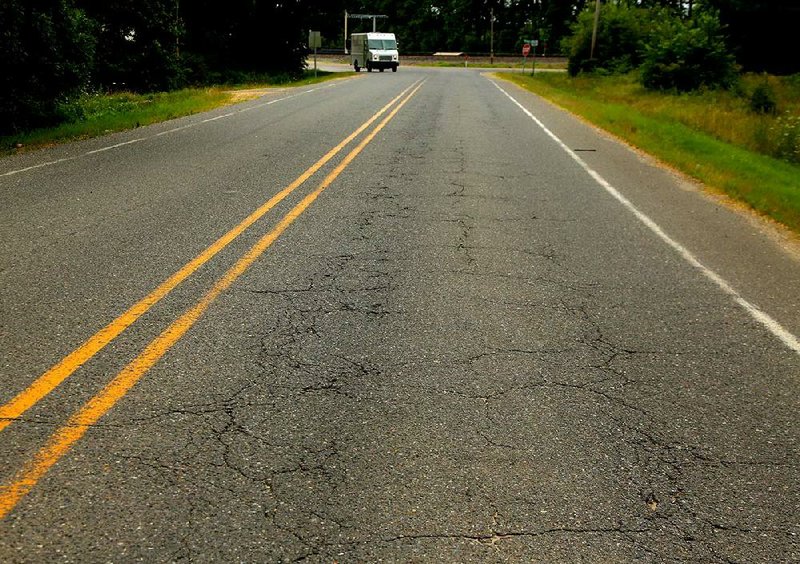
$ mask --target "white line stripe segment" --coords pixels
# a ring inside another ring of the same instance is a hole
[[[124,146],[140,142],[146,140],[146,138],[137,138],[132,140],[125,142],[120,143],[102,148],[90,151],[83,155],[90,155],[110,150]]]
[[[0,173],[0,177],[6,177],[53,165],[75,160],[84,157],[129,145],[187,129],[203,124],[211,122],[270,105],[320,90],[336,86],[341,83],[332,83],[266,102],[244,108],[218,116],[206,119],[151,135],[150,137],[139,138],[86,152],[75,156],[62,158],[3,173]]]
[[[685,260],[718,286],[722,291],[730,296],[756,320],[764,326],[790,349],[800,355],[800,339],[787,330],[776,320],[740,295],[738,291],[719,275],[704,265],[685,247],[673,239],[656,223],[652,219],[637,208],[624,196],[592,168],[553,133],[535,116],[496,82],[490,81],[531,119],[599,184],[663,241],[679,253]]]
[[[0,174],[0,177],[5,176],[9,176],[20,173],[57,164],[74,160],[84,155],[80,155],[78,156],[68,157],[55,160],[34,165],[21,169],[11,171],[6,173]]]

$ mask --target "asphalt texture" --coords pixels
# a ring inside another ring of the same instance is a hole
[[[756,306],[795,339],[800,332],[800,261],[793,243],[766,224],[728,206],[645,157],[513,85],[474,70],[401,68],[397,73],[368,73],[313,88],[283,90],[244,104],[121,134],[0,160],[0,401],[6,402],[290,183],[402,91],[420,80],[422,86],[348,165],[343,159],[367,131],[0,433],[0,483],[7,485],[58,429],[174,320],[199,300],[250,247],[341,164],[343,171],[157,363],[48,470],[0,522],[0,562],[248,561],[645,562],[771,562],[800,560],[799,354],[741,305],[742,299]],[[600,176],[738,293],[724,291],[617,200],[496,86],[500,85]]]

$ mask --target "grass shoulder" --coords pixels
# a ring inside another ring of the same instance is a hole
[[[708,186],[743,202],[756,211],[784,224],[800,234],[800,163],[794,161],[794,144],[787,148],[780,145],[798,141],[792,135],[800,135],[800,99],[797,95],[798,81],[793,76],[785,80],[776,79],[780,113],[765,115],[752,112],[742,92],[712,91],[690,94],[659,93],[644,90],[633,75],[608,77],[570,77],[563,75],[544,74],[536,77],[517,75],[499,75],[545,98],[650,154]],[[742,88],[747,89],[749,83],[763,78],[745,77]],[[791,128],[797,122],[797,131]]]
[[[319,71],[315,77],[313,71],[306,71],[305,76],[297,80],[285,76],[273,77],[268,76],[252,77],[245,83],[185,89],[168,92],[141,94],[126,92],[87,94],[64,102],[61,107],[63,121],[55,126],[0,137],[0,155],[6,155],[81,139],[85,139],[153,124],[210,110],[260,96],[270,89],[294,87],[314,84],[345,76],[350,73],[332,73]]]

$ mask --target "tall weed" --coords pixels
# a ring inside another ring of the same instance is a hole
[[[768,156],[798,163],[797,148],[800,141],[800,75],[781,77],[758,75],[742,75],[740,87],[734,90],[702,89],[695,92],[682,93],[649,91],[640,85],[638,76],[635,72],[627,75],[610,77],[594,76],[579,76],[573,79],[565,76],[548,76],[537,79],[549,81],[558,89],[560,82],[567,89],[585,93],[589,97],[633,108],[645,114],[672,120],[731,144]],[[752,94],[760,86],[768,89],[780,113],[754,112],[751,107]]]
[[[800,164],[800,116],[787,114],[777,118],[773,127],[775,137],[777,138],[777,143],[776,152],[778,157],[791,162]]]

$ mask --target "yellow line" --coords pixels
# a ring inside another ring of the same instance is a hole
[[[95,334],[39,377],[28,387],[7,403],[0,407],[0,432],[53,390],[85,363],[112,341],[182,282],[206,263],[235,239],[244,231],[305,182],[353,140],[372,124],[416,84],[414,83],[403,91],[291,183],[256,210],[238,225],[229,231],[160,285],[153,291]]]
[[[423,85],[419,83],[343,160],[332,172],[328,174],[319,186],[285,215],[273,230],[265,235],[232,266],[197,303],[183,314],[155,339],[103,389],[70,418],[68,422],[51,436],[47,444],[26,464],[9,484],[0,487],[0,519],[4,518],[62,456],[106,413],[131,389],[196,322],[212,303],[259,258],[284,231],[300,216],[374,138]]]

